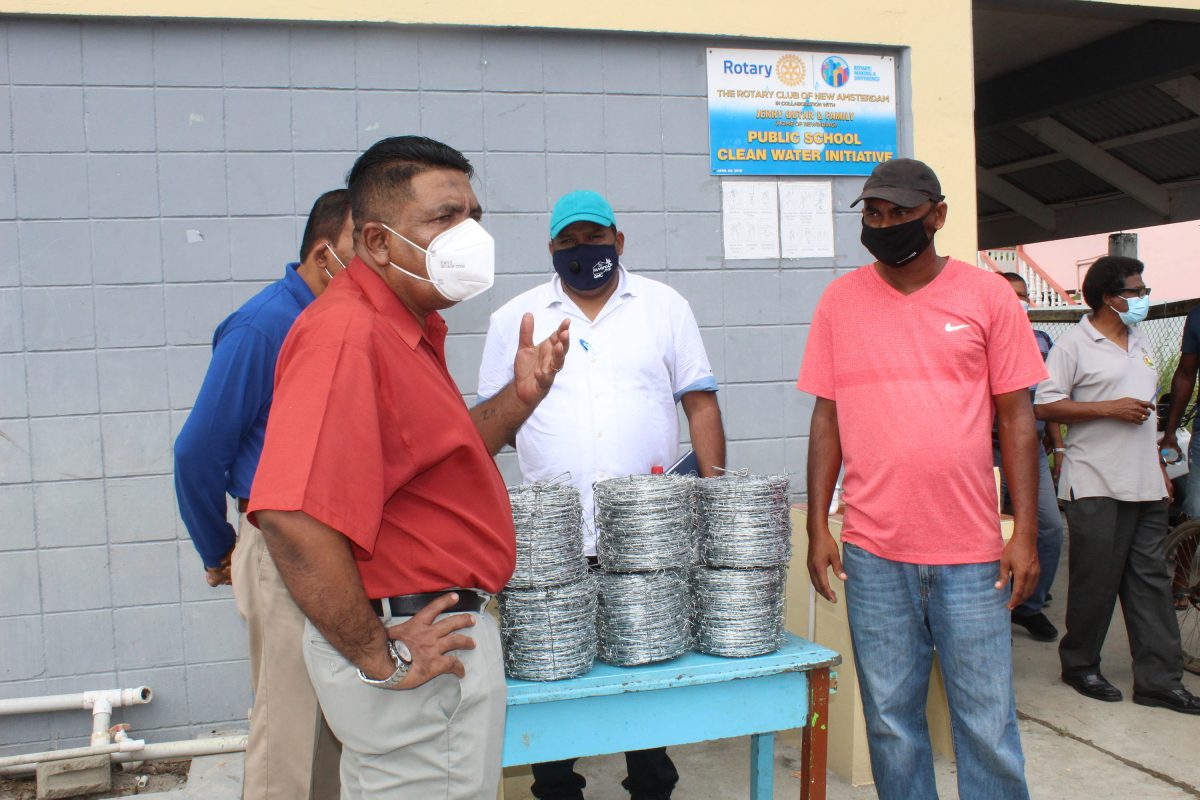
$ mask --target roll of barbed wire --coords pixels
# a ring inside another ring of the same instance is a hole
[[[726,657],[746,657],[766,654],[777,650],[782,643],[785,600],[786,567],[742,569],[698,567],[691,573],[696,606],[694,624],[696,649],[701,652]]]
[[[563,585],[580,580],[587,574],[587,564],[583,552],[581,505],[579,491],[569,484],[540,482],[532,484],[508,487],[516,536],[516,557],[514,573],[508,583],[509,588],[540,588]]]
[[[586,573],[582,579],[562,586],[536,589],[506,589],[499,594],[500,629],[506,675],[515,678],[534,681],[550,681],[576,677],[590,670],[596,655],[597,644],[596,623],[597,599],[597,579]]]
[[[630,666],[658,662],[677,657],[691,648],[689,587],[684,571],[664,570],[656,572],[628,573],[598,572],[599,596],[597,614],[598,657],[604,662],[618,666]]]
[[[700,479],[696,483],[699,550],[702,563],[711,566],[743,568],[754,568],[786,565],[791,558],[791,525],[787,475],[763,476],[730,474],[723,477]]]
[[[661,475],[634,475],[597,482],[594,486],[597,533],[597,555],[601,567],[607,572],[644,572],[657,570],[687,568],[694,562],[695,554],[691,499],[694,480],[680,476]]]

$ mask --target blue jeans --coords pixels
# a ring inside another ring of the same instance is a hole
[[[1013,616],[1022,617],[1040,612],[1045,604],[1045,599],[1053,584],[1060,560],[1064,533],[1064,527],[1053,480],[1046,455],[1039,447],[1039,473],[1037,503],[1037,552],[1040,569],[1039,581],[1030,597],[1013,611]],[[1002,475],[1002,496],[1007,498],[1007,485]],[[997,451],[996,458],[999,465],[999,455]]]
[[[1024,763],[1016,719],[1013,686],[1008,591],[993,588],[1000,568],[997,562],[943,566],[916,565],[885,560],[849,543],[843,545],[843,563],[848,576],[845,589],[856,666],[864,705],[871,762],[880,800],[928,800],[937,798],[931,746],[925,710],[934,649],[938,652],[948,697],[956,759],[959,797],[974,800],[1028,800]]]
[[[1200,425],[1196,425],[1188,449],[1188,461],[1189,471],[1186,484],[1186,495],[1182,510],[1189,518],[1200,519]]]

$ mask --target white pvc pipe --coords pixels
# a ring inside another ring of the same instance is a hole
[[[128,740],[94,747],[81,747],[11,756],[0,758],[0,775],[11,774],[10,770],[24,766],[29,766],[31,771],[35,771],[36,764],[73,758],[97,755],[140,751],[146,747],[144,740]]]
[[[112,712],[112,706],[106,697],[97,697],[94,702],[92,710],[92,731],[90,741],[92,747],[108,745],[113,741],[109,730]]]
[[[51,712],[64,710],[93,709],[97,700],[105,700],[111,708],[129,706],[149,703],[154,694],[148,685],[134,688],[87,691],[79,693],[34,697],[4,699],[0,700],[0,716],[7,715]]]
[[[8,757],[0,760],[0,776],[8,776],[34,773],[40,756],[50,756],[39,761],[51,761],[80,756],[108,753],[114,763],[185,758],[245,751],[247,735],[241,734],[222,737],[161,743],[145,744],[141,739],[112,744],[102,748],[80,748],[19,756]]]

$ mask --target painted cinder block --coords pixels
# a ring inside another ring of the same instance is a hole
[[[724,319],[726,325],[777,325],[781,322],[780,272],[775,270],[753,270],[749,271],[723,271]]]
[[[283,278],[288,263],[299,260],[299,244],[293,236],[293,219],[289,217],[247,217],[230,219],[230,241],[234,281],[248,281],[271,282]]]
[[[19,153],[14,157],[17,213],[21,219],[75,219],[86,218],[88,214],[87,156],[81,153]]]
[[[85,149],[83,90],[79,87],[59,86],[14,86],[11,90],[13,133],[14,148],[19,152],[79,152]]]
[[[765,439],[778,437],[783,424],[783,409],[785,386],[781,383],[764,383],[760,384],[731,384],[721,389],[727,438],[732,440],[747,439]]]
[[[420,55],[420,41],[424,32],[380,26],[357,28],[355,32],[356,81],[358,89],[417,89],[419,85],[418,67]]]
[[[484,95],[483,103],[484,143],[488,151],[542,152],[546,145],[546,123],[543,96],[539,94],[491,94]]]
[[[180,219],[164,219],[161,224],[162,256],[164,279],[168,282],[190,283],[208,281],[227,281],[231,275],[228,220],[217,218],[184,218]],[[168,289],[167,295],[170,299],[172,289]]]
[[[214,153],[161,153],[158,157],[159,194],[162,214],[166,216],[190,216],[223,215],[228,213],[226,186],[226,165],[224,156]]]
[[[77,85],[82,81],[82,60],[81,25],[74,21],[31,20],[22,24],[18,33],[10,31],[8,42],[10,79],[13,83]]]
[[[166,343],[164,315],[164,289],[159,283],[135,286],[96,287],[95,294],[96,339],[98,347],[137,347],[160,346]]]
[[[221,26],[209,24],[194,24],[184,25],[167,23],[154,26],[154,57],[155,83],[160,86],[222,86],[222,74]]]
[[[167,342],[174,345],[211,343],[213,332],[218,324],[237,307],[233,305],[231,286],[225,282],[205,284],[187,284],[167,285],[165,292],[166,302]]]
[[[116,608],[180,602],[180,595],[177,553],[174,542],[164,542],[121,544],[110,545],[109,556],[113,604]]]
[[[95,351],[69,351],[62,352],[30,353],[26,354],[26,372],[30,412],[32,417],[49,417],[96,413],[99,409],[99,399],[97,379],[96,356]]]
[[[602,118],[604,110],[604,97],[598,94],[548,94],[545,98],[545,140],[548,151],[552,153],[584,152],[591,153],[605,153],[605,130]]]
[[[471,93],[422,90],[419,101],[421,120],[419,133],[446,143],[463,152],[483,150],[483,103],[481,94]]]
[[[111,605],[108,550],[104,546],[43,549],[38,552],[39,569],[43,598],[43,611],[48,615],[59,612],[72,612],[88,610],[103,610],[105,614]],[[68,623],[58,619],[52,627],[47,617],[47,644],[53,637],[52,632],[66,632],[69,628]]]
[[[606,150],[611,153],[661,153],[663,148],[663,121],[661,105],[657,96],[636,96],[606,95],[603,100],[603,127]]]
[[[0,614],[7,616],[27,615],[41,613],[41,592],[38,576],[37,553],[31,550],[0,553],[0,573],[6,577],[0,583]]]
[[[89,156],[89,215],[94,218],[128,218],[153,217],[158,215],[157,160],[153,153],[139,154],[93,154]]]
[[[544,85],[541,53],[544,42],[548,37],[535,33],[519,31],[496,30],[485,32],[482,42],[483,76],[483,87],[485,91],[502,92],[540,92]]]
[[[292,91],[292,145],[296,151],[354,151],[357,147],[356,122],[356,96],[355,92],[322,90]]]
[[[667,156],[663,158],[665,203],[667,211],[697,212],[719,212],[721,208],[721,189],[719,179],[708,174],[708,161],[706,156]]]
[[[164,410],[168,407],[166,351],[160,348],[138,348],[134,349],[104,350],[98,352],[98,368],[100,379],[100,396],[101,410],[105,413]]]
[[[35,481],[54,481],[96,478],[103,476],[101,456],[99,417],[94,415],[80,416],[49,417],[30,420],[33,475]]]
[[[286,87],[290,85],[289,30],[287,26],[228,26],[222,30],[222,58],[224,85],[238,87]]]
[[[190,718],[193,723],[237,723],[244,725],[252,700],[249,683],[248,664],[245,660],[219,663],[189,663],[186,670],[188,699]],[[228,639],[237,638],[230,629],[223,632]]]
[[[234,216],[273,215],[289,215],[295,213],[293,167],[293,155],[289,152],[276,153],[228,154],[226,161],[228,180],[228,195],[230,214]]]
[[[196,151],[219,150],[224,147],[224,110],[226,93],[219,89],[209,88],[157,88],[154,93],[156,129],[155,133],[157,146],[160,151]],[[274,120],[267,120],[268,124],[274,124]]]
[[[131,151],[152,152],[155,148],[155,100],[153,88],[121,88],[88,86],[84,92],[86,140],[89,151]]]
[[[606,156],[606,197],[614,208],[626,212],[647,212],[662,211],[664,207],[663,169],[661,157],[656,155],[610,154]]]
[[[377,141],[387,137],[418,132],[421,128],[420,94],[415,91],[360,91],[357,95],[357,146],[359,151],[364,151]],[[297,156],[297,174],[299,179],[301,160]],[[341,174],[344,179],[348,166]]]
[[[89,285],[93,279],[89,222],[85,219],[72,220],[21,221],[16,224],[20,250],[21,282],[28,287],[44,286]]]
[[[24,680],[44,675],[45,667],[43,644],[43,622],[41,616],[23,616],[21,617],[0,617],[0,640],[5,641],[4,658],[0,660],[0,682]]]
[[[487,201],[486,207],[494,211],[521,212],[544,212],[548,210],[545,188],[545,156],[540,154],[488,154],[484,187]]]
[[[159,283],[163,277],[160,223],[157,219],[141,220],[99,220],[91,222],[91,260],[94,279],[97,285]]]
[[[423,31],[419,40],[419,62],[420,88],[425,89],[477,91],[482,88],[482,35],[476,30],[462,29],[456,31],[431,30]]]
[[[36,517],[38,547],[55,548],[70,546],[101,545],[106,541],[106,527],[103,517],[105,506],[105,485],[102,480],[63,481],[35,484],[32,492]]]
[[[104,482],[105,504],[109,541],[115,544],[131,542],[168,541],[174,549],[176,508],[173,480],[171,476],[160,476],[121,478],[111,478]],[[177,568],[171,573],[178,575]]]
[[[96,21],[84,26],[82,30],[82,48],[84,83],[95,86],[150,86],[154,83],[153,27],[149,24]]]
[[[104,452],[104,471],[107,476],[123,476],[165,474],[170,472],[172,464],[169,415],[166,411],[154,412],[104,415],[102,422]]]
[[[350,89],[355,88],[355,29],[346,27],[306,27],[291,27],[289,45],[291,53],[290,70],[291,83],[294,87]]]

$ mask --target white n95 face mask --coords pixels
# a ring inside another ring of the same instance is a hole
[[[495,262],[493,237],[474,219],[468,219],[441,233],[431,241],[428,249],[420,247],[387,225],[382,225],[386,230],[424,253],[428,278],[417,275],[389,261],[392,267],[415,279],[432,283],[441,295],[452,302],[460,302],[477,296],[493,286]]]

